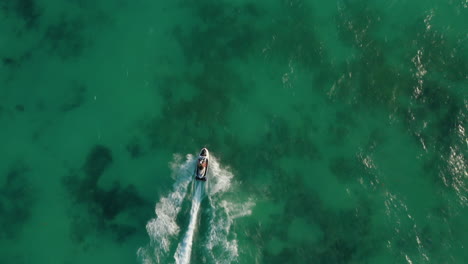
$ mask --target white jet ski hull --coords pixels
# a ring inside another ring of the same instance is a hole
[[[206,175],[208,170],[209,160],[209,152],[207,148],[203,148],[200,152],[199,156],[197,160],[197,163],[195,171],[195,179],[198,180],[202,181],[206,181]],[[205,163],[204,166],[199,166],[203,163]]]

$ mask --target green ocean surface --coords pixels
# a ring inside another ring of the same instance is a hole
[[[468,4],[467,0],[411,1],[200,0],[149,1],[33,0],[0,0],[0,263],[306,263],[468,263]],[[193,181],[194,162],[201,148],[208,147],[211,155],[207,183]]]

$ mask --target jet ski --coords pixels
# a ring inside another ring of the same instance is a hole
[[[195,171],[195,179],[197,180],[206,181],[206,176],[208,168],[209,156],[209,152],[207,148],[203,148],[200,152],[199,156],[197,160],[197,165]]]

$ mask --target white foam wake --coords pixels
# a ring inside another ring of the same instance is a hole
[[[189,264],[192,248],[193,238],[195,230],[197,217],[198,217],[198,213],[203,196],[204,182],[196,181],[195,184],[195,191],[192,202],[192,207],[190,213],[190,220],[187,232],[182,242],[178,246],[177,250],[174,256],[177,264]]]
[[[238,248],[237,234],[236,234],[230,229],[236,218],[247,216],[251,214],[254,203],[250,200],[246,202],[229,202],[223,199],[218,200],[214,199],[210,203],[213,210],[211,212],[210,226],[208,236],[206,243],[206,247],[207,255],[216,263],[232,263],[236,262],[239,255]]]
[[[205,219],[201,222],[209,224],[206,234],[201,234],[205,250],[203,258],[210,263],[235,263],[239,254],[238,247],[237,235],[231,227],[235,219],[246,216],[251,214],[251,209],[255,205],[251,199],[245,201],[232,185],[233,174],[228,167],[222,167],[215,157],[211,154],[208,173],[206,182],[195,181],[193,184],[194,188],[189,224],[183,239],[178,245],[173,256],[177,264],[190,263],[193,240],[196,234],[198,216],[202,201],[207,195],[209,207],[207,209],[209,219]],[[140,248],[137,253],[142,262],[146,264],[170,262],[170,254],[174,249],[171,244],[179,234],[180,230],[176,220],[187,194],[188,187],[193,178],[193,173],[195,166],[195,160],[192,155],[188,155],[185,163],[177,155],[172,165],[173,174],[176,181],[173,187],[173,192],[162,198],[156,205],[156,217],[148,222],[146,228],[150,237],[150,245]]]
[[[228,167],[222,167],[215,157],[210,158],[210,168],[212,175],[210,179],[207,192],[210,206],[210,212],[209,227],[205,242],[206,256],[214,263],[232,263],[237,261],[238,254],[238,248],[237,235],[232,231],[231,227],[235,219],[241,217],[246,216],[251,214],[251,209],[254,205],[253,201],[240,201],[243,199],[236,199],[232,195],[236,187],[232,185],[233,174]]]
[[[171,238],[175,237],[179,232],[180,229],[176,222],[176,217],[181,209],[182,203],[186,195],[188,185],[192,179],[195,162],[192,155],[187,155],[184,163],[181,157],[175,154],[174,159],[171,165],[173,176],[176,180],[173,186],[173,191],[166,196],[160,199],[155,208],[156,218],[152,219],[147,223],[146,227],[150,240],[150,245],[146,248],[143,247],[139,248],[137,254],[144,264],[161,263],[168,253],[170,248]]]

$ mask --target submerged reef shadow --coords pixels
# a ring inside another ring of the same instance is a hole
[[[187,33],[180,27],[175,28],[173,35],[182,47],[185,56],[189,64],[196,63],[208,63],[211,61],[218,63],[225,63],[233,59],[244,58],[251,50],[258,32],[248,23],[249,19],[261,12],[252,4],[238,5],[224,2],[205,0],[199,1],[185,1],[180,5],[184,8],[187,8],[194,13],[196,17],[203,22],[198,25],[191,28]]]
[[[110,189],[106,189],[99,186],[99,180],[108,168],[112,165],[113,159],[111,150],[103,145],[95,145],[90,151],[81,170],[73,172],[63,178],[63,183],[72,198],[76,208],[82,208],[87,214],[83,216],[81,210],[73,210],[72,215],[71,237],[77,244],[86,244],[86,237],[89,235],[96,235],[103,233],[111,236],[116,243],[123,243],[137,232],[140,227],[145,224],[147,219],[151,216],[151,204],[140,196],[133,185],[129,185],[122,187],[119,182],[114,182]],[[127,221],[123,222],[117,218],[120,215],[125,215]]]
[[[17,162],[12,164],[8,170],[3,184],[0,188],[0,239],[12,239],[18,236],[26,222],[31,218],[31,212],[35,202],[35,195],[31,185],[30,184],[27,176],[29,169],[23,162]]]
[[[307,13],[298,2],[292,8],[287,2],[282,3],[288,12],[272,27],[261,29],[248,22],[266,16],[264,8],[259,3],[237,4],[204,0],[205,1],[184,1],[181,6],[190,10],[201,23],[192,27],[176,26],[172,33],[181,47],[188,65],[197,66],[198,71],[191,71],[190,67],[183,73],[156,77],[159,84],[157,90],[165,99],[162,114],[152,120],[142,122],[141,128],[147,136],[150,145],[154,148],[164,145],[178,146],[177,150],[190,152],[197,148],[200,143],[209,142],[212,147],[220,150],[236,146],[236,152],[225,151],[227,159],[235,163],[241,163],[240,158],[256,147],[248,148],[242,147],[236,136],[228,130],[220,131],[219,127],[230,127],[227,118],[234,101],[244,101],[256,87],[253,77],[247,77],[238,73],[232,62],[248,60],[250,55],[256,57],[261,56],[262,47],[271,40],[272,35],[281,34],[271,46],[276,57],[280,56],[279,60],[287,64],[291,58],[297,59],[301,65],[316,66],[320,64],[319,44],[315,36],[304,21]],[[320,156],[318,149],[307,134],[308,124],[295,133],[293,129],[287,128],[291,145],[284,147],[280,146],[266,147],[265,152],[275,151],[275,147],[286,153],[292,153],[292,147],[298,148],[300,153],[315,159]],[[173,94],[177,87],[187,87],[195,91],[195,95],[190,98],[175,100]],[[274,122],[268,124],[270,132],[266,134],[270,139],[281,140],[281,128]],[[182,135],[189,135],[198,141],[184,144],[184,150],[180,150],[179,140]],[[299,22],[290,19],[289,14],[299,15],[304,19]],[[301,33],[293,33],[288,26],[292,26]],[[211,115],[210,122],[206,122],[207,114]],[[268,113],[260,113],[270,119]],[[294,44],[292,49],[290,44],[291,38]],[[313,50],[304,48],[313,46]],[[286,53],[286,57],[278,55]],[[262,140],[262,150],[264,145]]]
[[[125,148],[126,150],[129,154],[132,160],[133,159],[137,159],[145,155],[146,150],[145,147],[140,138],[135,136],[126,144]]]
[[[293,177],[284,178],[282,184],[272,186],[272,192],[279,193],[285,192],[289,195],[280,195],[287,199],[273,198],[278,203],[285,202],[284,211],[270,216],[274,224],[267,226],[263,226],[261,231],[263,239],[256,241],[260,245],[267,246],[263,254],[264,262],[269,263],[283,262],[292,263],[340,263],[363,262],[375,254],[381,248],[386,246],[382,243],[378,243],[377,239],[371,233],[371,220],[373,212],[372,202],[365,198],[361,198],[356,208],[336,210],[332,210],[320,199],[319,195],[308,190],[300,174]],[[305,228],[302,235],[291,233],[291,228],[295,233],[292,221],[296,219],[303,219],[305,227],[315,229],[309,232]],[[269,249],[267,245],[272,238],[287,242],[276,252]],[[245,232],[255,234],[256,226],[251,225],[252,230]],[[288,188],[283,186],[294,186],[295,190],[292,194]]]
[[[29,30],[30,29],[37,28],[42,12],[41,8],[37,4],[35,0],[17,0],[13,1],[5,0],[0,0],[0,10],[2,10],[6,17],[11,14],[23,20],[25,28]]]
[[[63,59],[69,59],[79,57],[89,44],[89,40],[86,38],[84,30],[85,28],[85,24],[83,20],[78,18],[67,18],[66,16],[62,16],[57,22],[48,26],[45,32],[43,40],[44,44],[48,47],[50,54],[57,55]]]
[[[78,108],[83,104],[85,103],[86,99],[87,87],[83,84],[78,83],[74,82],[71,86],[67,92],[67,95],[65,101],[60,107],[60,111],[64,112],[68,112],[74,110]]]

